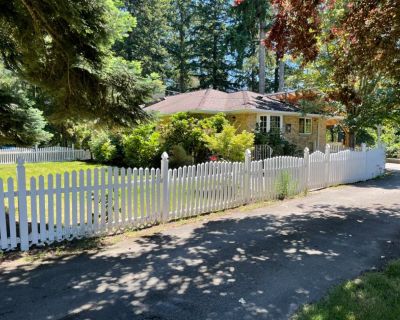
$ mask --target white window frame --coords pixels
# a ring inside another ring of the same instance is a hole
[[[300,121],[300,119],[304,119],[304,131],[305,131],[306,127],[306,123],[308,119],[309,120],[311,125],[310,128],[310,132],[306,132],[301,132],[300,123],[299,125],[299,134],[304,135],[311,135],[313,130],[313,122],[311,117],[299,117],[299,123]]]
[[[270,128],[270,124],[269,120],[270,122],[269,116],[265,115],[258,115],[257,118],[257,122],[259,126],[260,132],[269,132]],[[261,122],[261,117],[267,117],[266,126],[266,131],[262,131],[261,129],[261,125],[262,121]]]
[[[281,117],[280,118],[280,131],[282,134],[284,126],[283,121],[283,115],[267,114],[257,114],[257,123],[260,124],[261,122],[261,117],[267,117],[267,131],[265,132],[270,132],[271,126],[270,119],[271,121],[271,116]]]

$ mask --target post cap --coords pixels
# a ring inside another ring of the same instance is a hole
[[[251,153],[250,149],[246,149],[245,154],[247,156],[251,156]]]
[[[168,160],[169,158],[168,153],[164,151],[161,156],[161,159],[164,160]]]
[[[307,154],[309,153],[309,149],[310,148],[306,147],[305,146],[304,153],[308,153]]]
[[[17,165],[20,166],[24,165],[24,159],[22,158],[18,158],[17,161]]]
[[[362,143],[361,146],[362,151],[366,151],[366,143]]]
[[[325,149],[327,151],[329,151],[331,148],[330,144],[326,144]]]

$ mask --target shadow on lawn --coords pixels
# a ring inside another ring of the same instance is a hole
[[[169,234],[158,234],[131,240],[125,251],[106,256],[102,252],[72,256],[46,261],[42,265],[27,264],[17,269],[7,268],[0,269],[0,299],[1,303],[0,318],[9,319],[204,319],[285,319],[301,304],[317,298],[330,287],[348,277],[353,277],[365,269],[373,266],[380,267],[385,261],[379,257],[383,252],[387,259],[400,253],[398,242],[387,242],[400,225],[399,204],[392,208],[380,207],[371,212],[343,206],[316,206],[306,215],[293,213],[289,216],[254,216],[238,220],[228,219],[206,222],[182,238]]]

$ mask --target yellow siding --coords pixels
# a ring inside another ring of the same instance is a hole
[[[284,128],[284,137],[290,142],[296,145],[300,148],[308,147],[312,152],[316,149],[322,150],[325,148],[326,140],[326,120],[321,118],[312,118],[312,134],[301,134],[299,131],[299,116],[283,116]],[[286,124],[291,124],[291,131],[289,132],[286,131]]]

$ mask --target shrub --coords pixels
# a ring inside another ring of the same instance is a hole
[[[128,134],[124,135],[123,140],[123,147],[124,161],[125,165],[132,167],[142,167],[159,166],[160,156],[160,133],[155,130],[155,123],[150,123],[146,124],[142,124],[138,126]]]
[[[223,159],[233,161],[242,161],[244,158],[244,154],[245,150],[252,147],[254,143],[254,134],[249,132],[245,131],[239,134],[236,133],[236,129],[233,125],[229,124],[224,124],[221,132],[210,135],[205,134],[203,138],[206,144],[211,151],[221,156]]]
[[[280,132],[260,132],[257,127],[254,132],[255,136],[255,145],[269,145],[273,150],[273,155],[275,156],[284,155],[293,156],[302,152],[298,149],[296,145],[289,142],[283,138]]]
[[[171,148],[170,153],[170,165],[172,168],[176,168],[182,166],[189,165],[193,164],[191,156],[187,154],[185,150],[182,145],[176,145]]]
[[[102,163],[110,164],[114,162],[117,156],[117,147],[113,144],[111,139],[109,133],[104,131],[100,131],[102,132],[97,132],[93,135],[89,142],[89,146],[95,160]]]
[[[173,147],[180,144],[187,154],[192,156],[193,161],[201,161],[202,155],[204,152],[204,143],[202,140],[202,130],[198,124],[198,120],[187,113],[180,112],[173,115],[169,120],[169,121],[160,126],[160,130],[163,141],[163,149],[170,153],[171,153]]]
[[[211,117],[207,117],[200,119],[186,113],[182,112],[175,114],[165,123],[160,126],[160,131],[164,144],[163,149],[172,154],[174,152],[179,155],[175,163],[187,163],[188,157],[192,157],[190,163],[198,163],[207,160],[210,155],[210,152],[203,137],[204,134],[213,135],[222,131],[224,125],[228,124],[228,121],[222,112]]]

